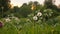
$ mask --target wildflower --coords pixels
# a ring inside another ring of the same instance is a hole
[[[8,18],[5,19],[6,22],[10,22],[11,20]]]
[[[17,21],[20,21],[19,18],[15,17],[16,22]]]
[[[0,28],[4,25],[2,24],[4,23],[0,22]]]
[[[18,17],[14,17],[13,15],[12,19],[14,19],[16,21],[20,22],[20,19]]]
[[[38,20],[38,18],[39,17],[35,16],[34,15],[33,20]]]
[[[43,13],[39,12],[38,11],[37,16],[41,17],[39,16],[42,16],[42,14]]]

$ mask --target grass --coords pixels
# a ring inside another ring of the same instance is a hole
[[[27,18],[22,18],[18,21],[13,20],[9,22],[5,22],[6,21],[2,20],[4,23],[4,25],[1,29],[0,27],[0,34],[60,34],[60,23],[56,23],[54,26],[50,25],[46,24],[48,23],[38,22],[39,23],[35,22],[33,24],[33,22],[28,20],[27,22]]]

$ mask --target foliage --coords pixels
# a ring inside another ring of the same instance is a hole
[[[10,4],[10,0],[0,0],[0,17],[4,18],[3,17],[7,14],[4,13],[8,12],[6,11],[10,9],[11,5]]]
[[[17,29],[12,25],[14,24],[9,23],[5,23],[3,27],[4,28],[0,28],[0,33],[3,34],[17,34]]]
[[[9,9],[10,7],[10,0],[0,0],[0,8],[4,7],[3,8],[4,11]]]
[[[33,2],[32,1],[28,3],[30,4],[24,3],[21,7],[15,6],[13,6],[15,7],[4,13],[4,14],[6,17],[0,19],[0,21],[2,21],[4,25],[2,26],[4,27],[0,28],[0,34],[6,34],[4,33],[9,34],[60,34],[60,13],[58,9],[57,7],[56,9],[56,5],[55,7],[52,3],[51,4],[52,0],[48,0],[47,2],[45,1],[46,4],[44,6],[40,5],[37,1]],[[33,11],[32,9],[31,11],[31,7],[34,7]],[[3,4],[2,6],[4,6]],[[1,1],[3,0],[0,0]],[[3,2],[2,1],[2,3],[3,3]],[[6,22],[6,20],[7,20],[7,21]],[[59,8],[59,9],[60,9],[60,8]]]

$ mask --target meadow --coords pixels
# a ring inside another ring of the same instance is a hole
[[[60,18],[59,21],[55,24],[53,24],[53,21],[42,22],[41,20],[35,21],[33,20],[32,22],[30,19],[26,18],[21,18],[16,20],[15,18],[9,20],[12,20],[10,21],[5,21],[4,17],[3,19],[0,20],[0,22],[1,20],[3,24],[1,28],[0,26],[0,34],[60,34]],[[50,22],[50,23],[49,24],[49,22]],[[54,21],[54,23],[55,23],[55,22]]]

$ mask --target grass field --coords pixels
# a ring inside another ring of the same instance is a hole
[[[55,25],[50,25],[44,22],[40,21],[34,22],[36,21],[32,21],[26,18],[20,18],[19,20],[11,19],[11,21],[7,22],[3,19],[0,20],[2,21],[4,25],[1,27],[0,28],[0,34],[60,34],[60,23],[56,23]]]

